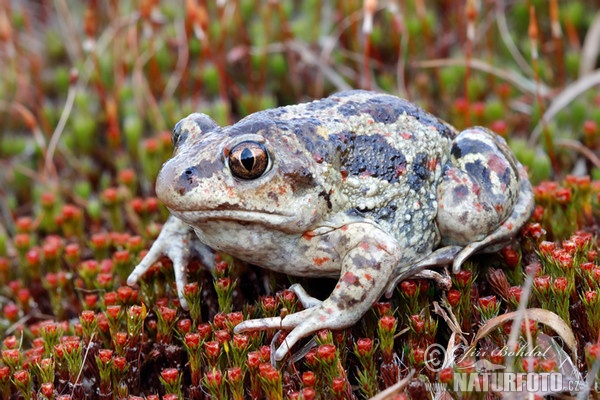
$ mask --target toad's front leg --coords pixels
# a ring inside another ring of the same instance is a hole
[[[277,360],[281,360],[298,340],[321,329],[343,329],[357,322],[380,297],[393,274],[394,269],[399,262],[401,253],[396,240],[373,225],[362,223],[347,225],[328,234],[332,236],[333,242],[345,243],[346,247],[337,250],[342,256],[340,279],[331,294],[327,299],[313,307],[284,317],[265,318],[245,321],[235,327],[235,333],[254,330],[271,329],[291,329],[284,342],[277,350],[275,356]]]
[[[182,307],[187,309],[187,304],[183,294],[184,287],[187,282],[186,273],[186,269],[189,262],[193,257],[198,257],[204,265],[213,266],[215,257],[214,252],[210,248],[199,241],[192,228],[188,224],[171,215],[164,225],[159,235],[144,258],[140,262],[131,273],[127,279],[127,284],[132,285],[158,261],[164,256],[168,257],[173,263],[174,272],[177,291]]]

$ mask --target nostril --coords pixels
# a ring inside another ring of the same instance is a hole
[[[197,174],[197,168],[195,167],[190,167],[186,169],[185,169],[181,177],[181,178],[186,180],[189,182],[191,182],[192,178],[194,178]]]
[[[196,179],[197,175],[197,167],[189,167],[183,171],[177,180],[174,186],[177,192],[182,195],[189,191],[191,188],[195,187],[198,183]]]

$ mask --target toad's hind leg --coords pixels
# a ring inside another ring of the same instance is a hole
[[[388,283],[385,293],[386,298],[391,298],[396,287],[403,280],[411,278],[433,278],[439,285],[444,286],[447,284],[445,277],[438,274],[440,276],[434,276],[434,271],[429,271],[428,273],[424,273],[428,268],[436,266],[445,266],[451,264],[453,261],[463,248],[460,246],[445,246],[436,250],[428,256],[408,268],[401,268],[400,271],[403,271]]]
[[[532,190],[524,169],[514,156],[503,139],[485,128],[477,127],[462,131],[452,144],[450,159],[444,167],[442,179],[438,188],[438,210],[437,221],[442,237],[442,244],[465,246],[454,259],[453,270],[458,271],[462,263],[472,254],[492,244],[505,241],[514,236],[531,215],[534,205]]]
[[[523,167],[519,163],[519,172],[523,179],[521,179],[521,190],[517,201],[509,218],[493,232],[480,241],[471,243],[461,250],[455,259],[453,265],[453,272],[458,272],[463,262],[471,255],[495,243],[505,242],[515,236],[523,225],[528,221],[532,214],[535,206],[531,184],[527,178],[526,172]]]

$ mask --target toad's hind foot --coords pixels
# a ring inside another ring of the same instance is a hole
[[[322,301],[316,298],[309,295],[306,291],[299,283],[295,283],[289,287],[289,290],[295,293],[298,299],[305,309],[315,307],[321,305]]]
[[[428,271],[427,268],[438,266],[449,266],[464,247],[458,246],[454,246],[445,246],[436,250],[428,256],[409,268],[403,272],[401,272],[387,285],[385,293],[386,298],[390,298],[393,294],[395,287],[402,281],[411,278],[420,278],[433,279],[441,286],[447,285],[447,279],[441,275],[432,275],[434,271]]]

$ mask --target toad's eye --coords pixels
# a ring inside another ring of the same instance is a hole
[[[234,177],[245,180],[250,180],[258,178],[268,171],[270,164],[269,154],[263,144],[251,141],[246,141],[238,144],[230,151],[228,158],[228,162],[231,173]]]

